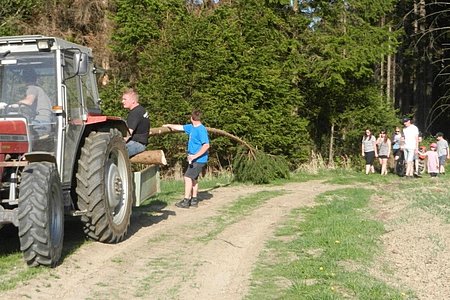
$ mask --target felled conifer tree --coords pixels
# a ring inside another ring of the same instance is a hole
[[[233,170],[234,180],[241,182],[251,182],[257,184],[266,184],[276,179],[285,178],[289,178],[289,170],[287,161],[283,158],[267,154],[262,151],[256,149],[243,140],[223,130],[214,128],[206,127],[207,131],[212,134],[228,137],[242,146],[238,152],[237,156],[233,164]],[[165,127],[159,127],[150,129],[150,136],[162,135],[172,133],[178,133],[181,131],[173,131]]]

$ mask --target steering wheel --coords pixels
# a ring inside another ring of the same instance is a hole
[[[26,118],[30,120],[34,118],[36,114],[34,113],[32,108],[28,105],[21,103],[17,103],[7,104],[2,102],[1,104],[0,102],[0,109],[3,108],[3,113],[13,115],[13,114],[22,115],[26,117]]]
[[[14,103],[10,104],[4,103],[3,102],[0,104],[4,114],[19,114],[20,105],[18,103]]]

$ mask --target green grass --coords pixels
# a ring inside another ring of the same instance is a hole
[[[154,196],[144,201],[141,206],[152,205],[150,204],[158,203],[168,205],[173,203],[182,199],[184,195],[184,184],[183,180],[161,180],[160,187],[161,192]],[[207,177],[199,179],[199,192],[211,190],[219,187],[231,185],[231,176],[224,175],[217,177]]]
[[[399,177],[393,174],[388,174],[388,176],[382,176],[379,174],[375,174],[365,175],[363,171],[348,170],[338,169],[322,169],[317,171],[317,173],[313,173],[297,172],[293,173],[289,180],[284,179],[280,180],[275,180],[272,184],[284,184],[288,182],[304,182],[312,180],[321,180],[327,183],[334,184],[349,185],[359,183],[391,183],[395,180],[400,179]]]
[[[415,180],[415,184],[409,186],[409,189],[404,192],[412,199],[412,206],[421,208],[421,209],[439,217],[446,223],[450,223],[450,197],[449,180],[444,176],[450,177],[449,175],[444,175],[440,178],[433,178],[427,177],[420,180]]]
[[[2,274],[0,277],[0,291],[4,291],[12,289],[16,287],[19,282],[25,282],[39,274],[46,271],[46,268],[29,268],[24,264],[22,254],[19,252],[5,255],[0,255],[0,274]]]
[[[286,192],[281,190],[277,191],[261,191],[247,196],[239,198],[230,205],[220,210],[220,214],[221,215],[209,218],[206,222],[211,229],[207,234],[200,237],[197,240],[205,242],[209,241],[215,238],[219,234],[228,226],[232,224],[237,222],[252,211],[263,204],[268,200],[275,197],[280,196]]]
[[[379,252],[378,243],[380,236],[385,232],[382,224],[369,218],[370,214],[368,207],[369,199],[373,192],[365,189],[354,188],[340,190],[322,194],[317,199],[319,205],[312,208],[294,210],[286,223],[277,230],[276,238],[268,242],[253,273],[251,292],[246,299],[399,299],[403,299],[408,292],[395,290],[379,280],[368,275],[367,268],[374,257]]]
[[[282,185],[291,182],[306,182],[312,180],[322,180],[327,176],[325,172],[319,172],[318,174],[314,174],[302,172],[292,172],[290,178],[288,179],[276,179],[271,182],[271,185]]]
[[[372,174],[366,175],[363,171],[330,170],[326,176],[326,183],[337,184],[348,185],[360,183],[363,184],[387,184],[392,183],[397,180],[403,179],[394,174],[389,174],[386,176],[382,176],[379,174]]]

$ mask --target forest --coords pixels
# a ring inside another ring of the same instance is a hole
[[[449,82],[450,78],[450,2],[415,0],[327,0],[25,0],[3,0],[0,9],[0,36],[34,34],[60,37],[92,48],[96,58],[96,65],[105,71],[99,81],[103,110],[106,114],[126,116],[127,111],[122,108],[121,93],[125,87],[134,87],[139,91],[141,104],[150,112],[152,128],[167,123],[186,123],[192,108],[203,110],[203,123],[207,126],[224,130],[244,140],[266,153],[286,158],[293,170],[310,159],[312,153],[319,155],[329,164],[341,164],[358,157],[361,137],[366,127],[375,132],[385,128],[390,134],[403,116],[411,116],[425,137],[441,131],[450,136]],[[223,137],[213,137],[210,165],[216,169],[229,167],[238,150],[238,145]],[[149,149],[163,149],[172,162],[184,156],[185,139],[181,134],[150,138]]]

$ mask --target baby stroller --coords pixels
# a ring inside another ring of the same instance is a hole
[[[406,172],[406,163],[403,149],[399,150],[397,154],[398,158],[395,163],[395,172],[397,175],[402,177],[405,176]]]

